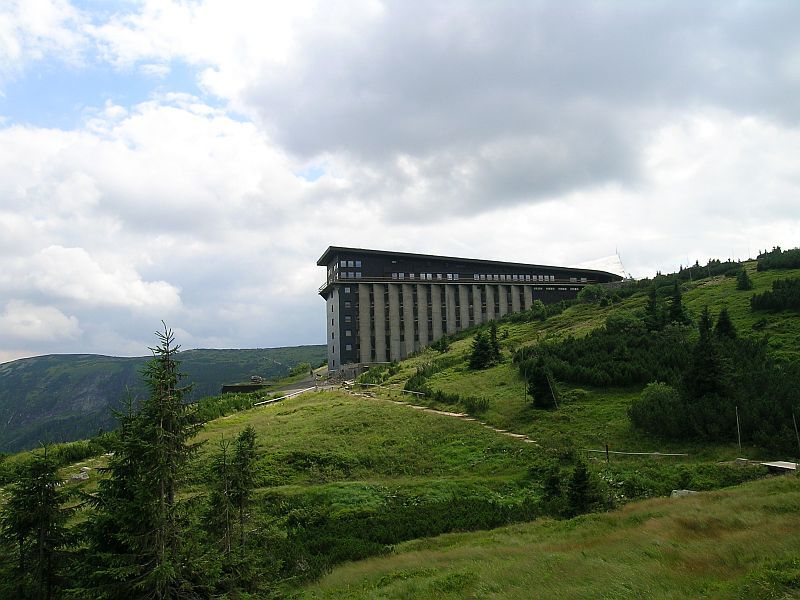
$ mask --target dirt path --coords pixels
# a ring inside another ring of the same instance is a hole
[[[495,427],[485,422],[479,420],[465,413],[451,412],[413,404],[406,402],[383,397],[369,392],[359,392],[345,389],[352,395],[383,400],[424,412],[442,415],[467,421],[473,421],[478,423],[484,427],[493,431],[521,441],[527,443],[538,445],[538,443],[524,434],[516,433]]]

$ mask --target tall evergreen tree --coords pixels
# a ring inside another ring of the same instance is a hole
[[[492,356],[492,360],[498,362],[501,360],[501,356],[500,347],[497,335],[497,323],[493,320],[490,324],[490,334],[489,339],[491,347]]]
[[[669,322],[674,322],[684,324],[689,322],[685,308],[682,302],[682,295],[677,279],[674,283],[671,300],[668,311],[668,318]]]
[[[715,336],[720,339],[737,339],[737,332],[733,323],[731,320],[727,307],[723,307],[717,319],[717,322],[714,329]]]
[[[752,281],[748,274],[746,269],[742,267],[737,276],[737,290],[744,291],[751,290],[753,287]]]
[[[578,515],[588,512],[600,499],[599,495],[590,474],[587,465],[580,459],[576,465],[568,485],[567,496],[569,510],[572,515]]]
[[[470,354],[468,360],[470,368],[475,370],[487,368],[494,360],[494,353],[491,342],[483,332],[479,331],[474,337]]]
[[[244,547],[246,542],[247,523],[249,518],[248,509],[255,484],[255,466],[257,439],[256,430],[249,424],[237,437],[235,445],[233,461],[234,471],[233,470],[232,501],[238,517],[239,539],[240,547]]]
[[[663,328],[665,319],[664,310],[662,303],[658,297],[656,285],[652,285],[648,292],[648,298],[645,307],[645,323],[649,331],[657,331]]]
[[[532,398],[534,406],[538,408],[550,408],[557,407],[559,398],[557,387],[549,369],[546,364],[542,355],[539,356],[528,369],[528,391]]]
[[[64,561],[64,550],[70,538],[67,522],[74,509],[64,506],[69,496],[60,486],[62,482],[57,475],[57,465],[45,445],[41,453],[35,453],[33,457],[20,471],[19,478],[9,489],[10,495],[0,514],[0,533],[13,544],[17,566],[13,581],[3,582],[0,591],[8,597],[31,598],[46,600],[58,596],[60,571]]]
[[[89,529],[96,560],[96,575],[103,594],[113,598],[150,597],[160,600],[178,597],[186,592],[184,561],[181,556],[182,531],[176,494],[178,486],[198,445],[188,443],[200,428],[193,421],[183,398],[190,388],[179,385],[182,377],[175,356],[179,348],[174,342],[174,333],[165,326],[164,331],[156,333],[159,343],[152,351],[154,356],[142,372],[150,394],[137,411],[129,404],[127,412],[119,416],[120,423],[113,455],[106,470],[109,476],[101,482],[94,502],[97,508]]]

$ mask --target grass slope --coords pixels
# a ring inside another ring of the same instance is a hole
[[[784,598],[800,596],[800,499],[800,480],[792,476],[757,481],[729,490],[705,493],[683,499],[659,499],[633,504],[613,513],[588,515],[564,522],[545,520],[484,532],[445,535],[434,539],[410,542],[397,547],[394,555],[342,566],[306,590],[305,598],[375,599],[380,598],[675,598]]]

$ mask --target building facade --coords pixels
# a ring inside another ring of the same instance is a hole
[[[380,363],[403,359],[447,335],[499,318],[507,314],[530,309],[534,300],[551,303],[575,297],[584,285],[622,280],[620,276],[602,271],[361,249],[330,246],[316,263],[326,268],[326,281],[318,291],[326,301],[328,364],[331,372],[352,365]]]

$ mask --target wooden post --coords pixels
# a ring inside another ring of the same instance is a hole
[[[736,405],[735,410],[736,408],[736,413],[737,433],[739,449],[740,455],[742,451],[741,444],[741,439],[740,428],[738,410],[738,405]]]

